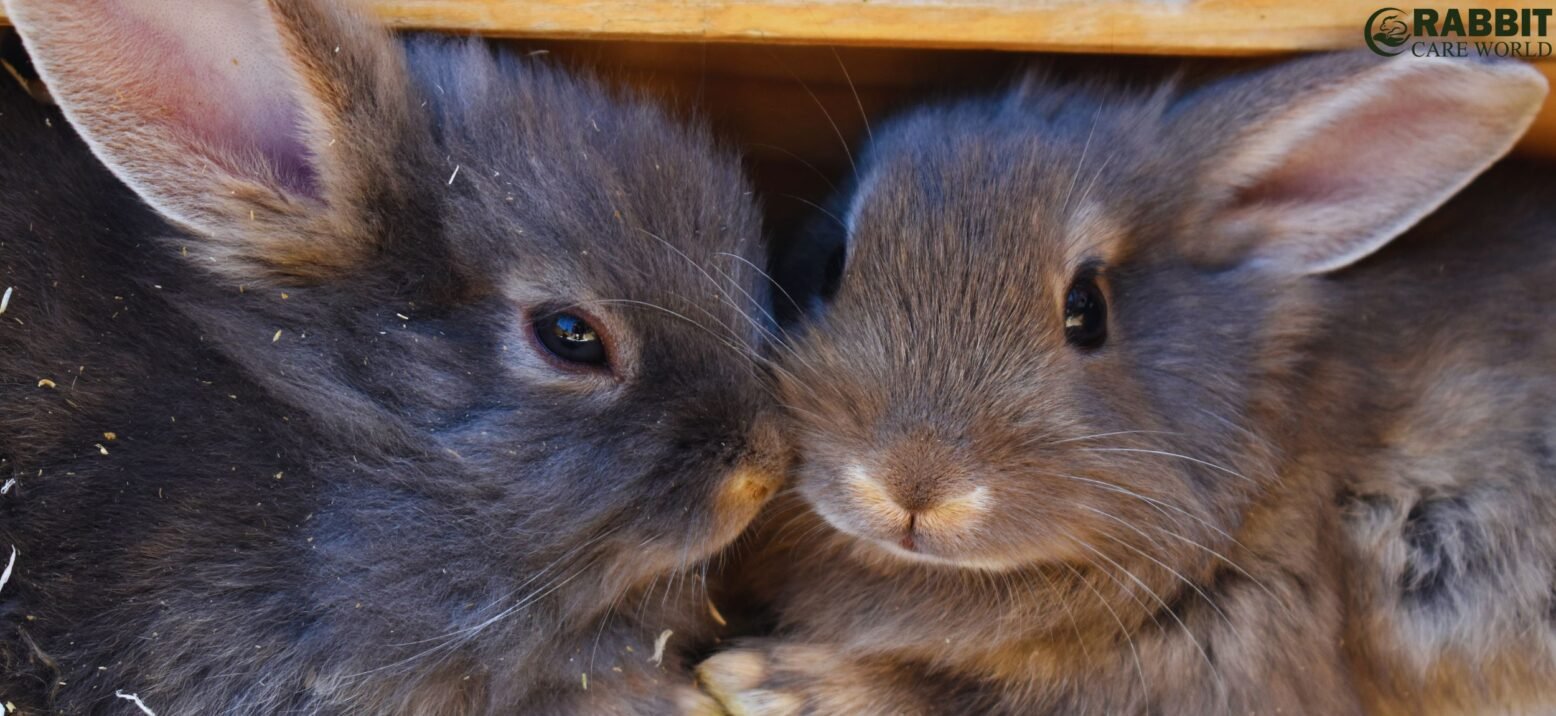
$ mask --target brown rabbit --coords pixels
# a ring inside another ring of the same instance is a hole
[[[1343,55],[1315,56],[1214,80],[1129,86],[1033,78],[1004,98],[919,109],[879,134],[842,214],[846,237],[821,286],[812,321],[791,340],[781,381],[800,454],[796,492],[768,521],[768,542],[752,571],[773,570],[781,621],[775,637],[746,642],[699,667],[704,684],[735,714],[1194,714],[1514,711],[1556,706],[1556,190],[1551,168],[1506,163],[1454,198],[1506,151],[1530,122],[1547,88],[1538,73],[1520,64]]]

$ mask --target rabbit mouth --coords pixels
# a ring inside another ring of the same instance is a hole
[[[906,560],[958,566],[983,563],[984,532],[994,509],[994,496],[987,486],[965,482],[946,490],[949,480],[924,480],[932,489],[884,480],[863,465],[852,462],[838,472],[839,480],[829,480],[802,490],[820,515],[840,531],[869,542],[892,556]]]
[[[941,546],[938,540],[933,540],[923,535],[914,535],[912,539],[900,538],[896,541],[879,537],[857,535],[856,544],[861,546],[867,560],[874,561],[879,559],[960,570],[991,572],[1007,572],[1029,567],[1033,561],[983,553],[975,548],[948,548]]]
[[[981,512],[972,517],[956,509],[911,511],[878,505],[846,505],[818,500],[812,502],[813,508],[832,527],[861,545],[873,560],[883,557],[895,560],[957,568],[1002,571],[1023,566],[1024,561],[1014,561],[986,553]]]
[[[1079,552],[1058,541],[1048,544],[1027,546],[1023,548],[996,546],[975,535],[959,535],[954,540],[942,535],[915,534],[910,542],[901,538],[895,540],[877,535],[861,534],[838,528],[847,533],[860,548],[854,551],[870,561],[886,560],[960,570],[998,573],[1013,572],[1047,564],[1067,563],[1078,559]]]
[[[854,544],[854,553],[874,563],[883,560],[988,572],[1007,572],[1029,568],[1033,565],[1071,561],[1082,555],[1064,530],[1034,529],[1029,524],[1023,529],[1006,523],[993,505],[994,496],[981,486],[952,499],[910,509],[885,499],[864,499],[846,489],[834,493],[835,486],[813,487],[801,489],[816,514]],[[1018,537],[1000,538],[1008,529],[1020,532]]]

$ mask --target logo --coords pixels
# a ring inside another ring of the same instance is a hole
[[[1411,37],[1409,25],[1406,20],[1409,16],[1405,11],[1395,8],[1383,8],[1373,13],[1363,30],[1367,46],[1375,53],[1385,56],[1395,56],[1405,51],[1404,45]]]
[[[1548,58],[1552,56],[1552,43],[1546,40],[1549,21],[1554,13],[1552,8],[1420,8],[1408,11],[1398,8],[1386,7],[1377,10],[1368,17],[1363,29],[1364,42],[1372,52],[1382,56],[1391,57],[1407,53],[1416,57],[1508,57],[1528,59]]]

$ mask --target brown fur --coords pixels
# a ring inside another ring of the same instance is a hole
[[[705,686],[735,713],[1287,714],[1532,708],[1552,704],[1553,554],[1556,332],[1551,331],[1556,222],[1547,169],[1503,169],[1385,250],[1378,249],[1426,215],[1509,148],[1545,92],[1533,73],[1504,65],[1383,62],[1341,55],[1312,58],[1231,78],[1135,89],[1038,79],[1002,99],[921,110],[881,133],[846,209],[847,259],[836,293],[792,342],[780,381],[802,457],[797,487],[767,518],[753,588],[773,594],[780,616],[778,634],[714,656],[699,669]],[[1111,330],[1095,351],[1066,345],[1061,317],[1068,286],[1088,266],[1100,267]],[[956,505],[957,519],[937,522],[933,506]]]

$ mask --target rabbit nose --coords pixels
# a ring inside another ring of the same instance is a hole
[[[882,515],[914,527],[952,527],[966,522],[987,511],[990,506],[986,487],[975,485],[957,475],[919,470],[907,471],[885,471],[882,476],[855,463],[845,470],[845,480],[849,490],[860,503]]]
[[[946,504],[962,501],[975,489],[967,456],[956,448],[953,443],[929,427],[921,426],[903,432],[897,439],[891,441],[868,467],[867,477],[878,482],[895,506],[908,513],[918,514],[931,512]]]
[[[933,477],[914,479],[913,478],[888,480],[887,490],[899,507],[911,513],[923,512],[934,507],[942,500]]]

